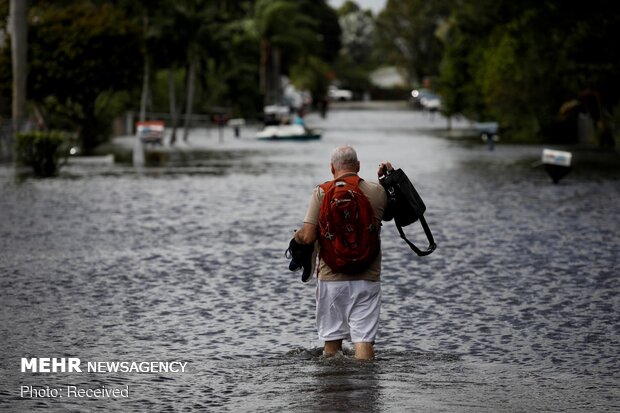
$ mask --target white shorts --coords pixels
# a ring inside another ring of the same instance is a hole
[[[363,342],[374,342],[378,327],[381,302],[381,283],[363,280],[353,281],[321,281],[317,282],[316,302],[316,323],[320,341],[330,341],[346,339],[354,343]]]

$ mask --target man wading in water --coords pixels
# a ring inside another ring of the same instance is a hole
[[[316,306],[316,322],[319,338],[325,342],[324,351],[325,356],[332,356],[342,349],[343,338],[354,342],[356,358],[365,360],[374,359],[374,342],[378,327],[381,299],[380,273],[381,269],[380,229],[387,203],[387,198],[383,187],[377,183],[365,181],[359,178],[360,163],[353,147],[345,145],[334,149],[331,158],[331,171],[335,179],[315,188],[301,229],[295,233],[294,239],[298,244],[312,245],[318,240],[320,245]],[[378,175],[383,175],[384,171],[393,169],[390,162],[380,164]]]

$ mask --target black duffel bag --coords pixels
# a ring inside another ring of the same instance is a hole
[[[379,181],[385,190],[388,198],[385,220],[394,219],[397,228],[401,237],[417,255],[422,256],[431,254],[436,248],[433,236],[423,215],[426,209],[426,207],[413,185],[401,168],[390,171],[386,171]],[[406,237],[402,228],[415,222],[419,220],[429,241],[429,247],[423,252],[410,241]]]

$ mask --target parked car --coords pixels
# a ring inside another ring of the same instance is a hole
[[[421,110],[436,111],[440,109],[441,105],[441,99],[439,95],[428,89],[414,89],[411,93],[410,102],[411,106],[415,109]]]
[[[335,86],[329,86],[328,91],[328,96],[330,100],[339,101],[348,101],[352,100],[353,96],[353,92],[350,90],[345,89],[341,89]]]

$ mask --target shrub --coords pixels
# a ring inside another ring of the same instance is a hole
[[[17,160],[21,165],[31,166],[37,176],[48,177],[56,175],[59,168],[59,160],[66,152],[69,141],[69,135],[61,131],[31,131],[33,132],[18,133],[16,143]]]

